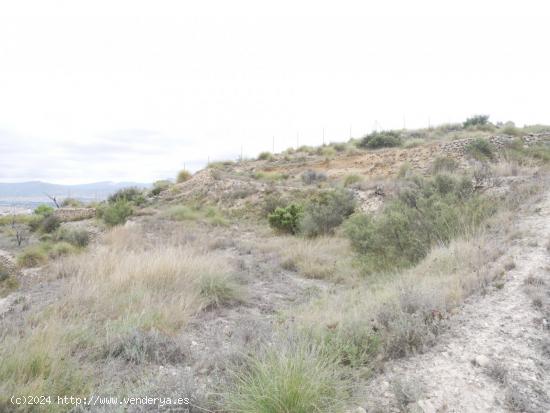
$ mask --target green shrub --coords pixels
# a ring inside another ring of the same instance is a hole
[[[52,215],[54,211],[54,208],[48,205],[42,204],[40,205],[34,209],[34,214],[39,215],[45,217]]]
[[[329,413],[341,411],[348,396],[345,380],[342,376],[341,370],[334,356],[329,353],[307,343],[279,345],[273,348],[269,348],[250,358],[245,368],[239,368],[234,374],[234,387],[229,391],[227,403],[228,411],[247,413],[312,413]]]
[[[469,143],[465,148],[466,152],[476,159],[481,160],[492,160],[494,157],[494,153],[493,148],[489,141],[485,139],[481,138],[476,138]]]
[[[354,248],[362,256],[367,272],[386,271],[410,266],[421,260],[434,245],[447,244],[451,239],[473,232],[481,222],[495,212],[495,203],[486,198],[474,194],[471,182],[467,177],[457,178],[448,175],[439,175],[431,179],[414,178],[407,182],[408,185],[400,190],[397,198],[389,202],[378,215],[355,214],[345,223],[344,230]]]
[[[197,210],[185,205],[178,205],[170,207],[166,212],[166,215],[171,219],[178,221],[195,220],[199,219],[200,215]]]
[[[353,193],[345,189],[336,189],[338,190],[324,191],[314,196],[306,203],[303,216],[299,224],[300,231],[307,236],[315,236],[333,233],[334,229],[340,225],[345,219],[352,214],[355,208],[355,201]]]
[[[376,131],[363,137],[359,143],[359,147],[374,149],[386,147],[395,147],[401,145],[402,140],[399,132],[395,131],[386,131],[378,132]]]
[[[37,246],[33,246],[28,248],[20,254],[17,258],[17,262],[20,267],[36,267],[45,264],[47,261],[47,255],[43,248]]]
[[[143,194],[143,191],[138,188],[134,187],[124,188],[119,190],[113,194],[108,197],[108,201],[110,204],[114,204],[118,202],[123,200],[127,202],[130,202],[136,205],[141,205],[145,202],[145,198]]]
[[[76,208],[84,206],[82,205],[84,204],[80,201],[74,198],[66,198],[62,201],[61,206],[64,207],[71,207]]]
[[[113,203],[111,203],[106,205],[98,211],[100,216],[107,225],[112,226],[120,225],[125,223],[128,218],[133,214],[133,210],[129,202],[124,198],[120,198]]]
[[[481,126],[486,125],[488,124],[489,116],[487,115],[474,115],[474,116],[467,118],[463,123],[463,127],[466,128],[476,126]]]
[[[48,215],[50,216],[47,216],[41,221],[40,228],[44,233],[52,233],[57,230],[60,226],[61,224],[60,219],[53,215]]]
[[[258,160],[270,160],[274,157],[273,156],[270,152],[264,151],[266,152],[261,152],[258,157]]]
[[[280,232],[294,234],[298,233],[300,220],[303,214],[303,209],[300,205],[296,204],[291,204],[285,208],[277,207],[273,212],[268,215],[268,221],[271,227],[275,229]]]
[[[180,170],[178,174],[176,180],[177,183],[180,183],[188,181],[192,176],[191,173],[186,170]]]
[[[66,228],[61,228],[57,231],[55,239],[58,241],[63,241],[67,242],[76,247],[82,248],[88,245],[90,240],[90,236],[89,232],[85,229],[76,228],[72,229]]]

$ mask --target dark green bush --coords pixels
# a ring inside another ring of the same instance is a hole
[[[476,115],[465,119],[467,120],[463,122],[463,127],[465,128],[475,126],[481,126],[486,125],[488,124],[489,116],[487,115]]]
[[[50,215],[45,217],[42,221],[40,225],[40,229],[44,232],[47,233],[51,233],[57,230],[59,227],[61,223],[59,219],[55,216],[54,215]]]
[[[329,191],[322,192],[312,197],[306,204],[304,210],[304,214],[299,226],[302,233],[307,236],[316,236],[333,233],[335,228],[339,226],[344,220],[354,212],[355,206],[355,200],[352,192],[345,189],[338,189]]]
[[[479,226],[481,222],[495,212],[495,204],[488,199],[475,194],[470,180],[465,177],[459,178],[448,175],[439,175],[431,179],[415,178],[408,181],[406,186],[400,190],[398,196],[387,204],[383,211],[376,215],[355,214],[346,223],[344,229],[355,250],[362,255],[367,271],[385,271],[410,266],[423,259],[434,245],[446,244],[452,239],[470,232]]]
[[[34,214],[39,215],[45,217],[50,215],[54,212],[54,208],[48,205],[42,204],[35,208],[34,213]]]
[[[126,222],[127,218],[131,216],[133,212],[133,210],[129,202],[125,198],[121,198],[116,201],[112,203],[105,205],[98,211],[99,215],[107,225],[112,226],[123,224]]]
[[[143,194],[143,191],[138,188],[134,187],[124,188],[119,190],[113,194],[108,197],[108,202],[112,204],[116,203],[121,200],[126,200],[124,201],[130,202],[136,205],[141,205],[145,202],[145,198]]]
[[[296,234],[299,229],[299,225],[301,218],[303,214],[303,209],[300,205],[296,204],[291,204],[285,208],[277,207],[273,212],[268,215],[268,219],[270,226],[278,231],[292,234]]]
[[[395,147],[401,145],[402,140],[399,132],[393,131],[384,131],[378,132],[376,131],[369,134],[362,138],[358,145],[360,147],[374,149],[386,147]]]
[[[492,160],[494,157],[494,151],[492,146],[488,140],[481,138],[476,138],[466,146],[466,152],[476,159],[481,160]]]

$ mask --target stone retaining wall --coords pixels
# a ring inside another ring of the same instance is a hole
[[[60,208],[55,210],[54,215],[62,221],[74,221],[92,218],[96,216],[96,208]]]

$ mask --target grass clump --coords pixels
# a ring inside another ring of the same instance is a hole
[[[21,267],[29,268],[33,267],[37,267],[43,265],[47,262],[48,256],[43,247],[37,246],[31,246],[24,250],[17,258],[17,264]]]
[[[164,214],[170,219],[178,221],[202,221],[215,226],[224,226],[228,225],[228,221],[217,208],[210,206],[206,207],[182,205],[176,205],[169,208]]]
[[[382,131],[380,132],[376,131],[367,135],[359,142],[358,146],[363,148],[376,149],[386,147],[392,147],[401,146],[402,140],[399,132],[395,131]]]
[[[278,172],[260,171],[253,174],[253,178],[258,180],[270,182],[275,182],[287,179],[288,175]]]
[[[448,175],[437,175],[433,178],[427,179],[416,177],[407,181],[407,186],[401,189],[397,197],[388,203],[380,214],[374,215],[356,214],[346,222],[345,231],[355,249],[362,257],[368,272],[383,271],[410,266],[423,259],[434,245],[445,245],[453,238],[471,233],[486,218],[495,212],[495,205],[487,199],[474,194],[470,180],[465,177],[459,178]]]
[[[302,413],[331,413],[344,408],[343,403],[348,397],[345,386],[345,382],[341,376],[341,371],[334,357],[320,348],[304,342],[298,342],[267,349],[249,359],[245,368],[238,369],[235,373],[234,386],[230,391],[227,397],[227,405],[230,411],[246,413],[279,413],[283,412]]]
[[[350,175],[346,175],[343,182],[343,186],[345,187],[349,187],[362,181],[363,179],[360,175],[354,174],[348,174]]]
[[[488,160],[494,160],[494,149],[488,140],[481,138],[476,138],[465,147],[466,152],[476,159],[481,161]]]
[[[455,172],[459,167],[458,161],[451,157],[446,156],[442,156],[435,159],[432,164],[431,169],[434,174],[438,174],[444,172]]]
[[[153,187],[150,191],[149,194],[152,196],[157,196],[162,192],[167,190],[172,186],[172,182],[168,180],[158,180],[160,181],[156,181],[153,183]]]
[[[261,152],[258,157],[258,160],[271,160],[273,159],[273,155],[269,152],[267,151],[263,151],[265,152]]]
[[[205,299],[207,307],[218,307],[242,301],[242,293],[238,285],[234,282],[232,278],[226,274],[222,276],[215,274],[206,274],[200,278],[199,285],[200,296]]]
[[[191,180],[192,175],[190,172],[184,169],[184,170],[179,171],[176,178],[176,182],[178,183],[182,183],[188,181],[190,178]]]

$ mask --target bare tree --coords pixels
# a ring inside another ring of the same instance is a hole
[[[12,215],[12,219],[11,226],[14,232],[16,241],[19,248],[22,245],[23,241],[27,240],[26,239],[26,233],[25,228],[17,223],[16,219],[16,215],[14,212]]]
[[[56,208],[60,208],[60,206],[56,198],[56,196],[52,195],[50,195],[46,193],[45,195],[55,204]]]

